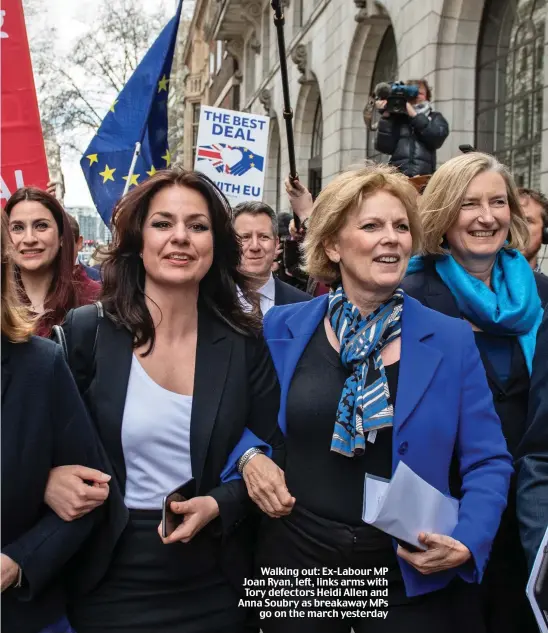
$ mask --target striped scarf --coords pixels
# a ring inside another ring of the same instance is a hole
[[[352,373],[345,382],[339,403],[331,446],[331,450],[350,457],[365,453],[365,433],[393,425],[393,406],[388,402],[389,392],[385,371],[381,356],[381,349],[400,335],[404,292],[398,288],[390,299],[365,318],[362,317],[357,307],[348,300],[341,284],[337,289],[330,292],[328,310],[329,321],[340,343],[340,356],[343,366],[352,369]],[[368,372],[372,373],[371,379],[366,387]]]

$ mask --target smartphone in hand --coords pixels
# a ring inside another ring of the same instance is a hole
[[[196,483],[194,478],[192,478],[169,493],[163,498],[162,507],[162,537],[167,538],[184,520],[184,515],[180,514],[176,514],[171,511],[171,503],[185,501],[196,496]]]
[[[421,549],[416,546],[399,539],[395,538],[396,542],[403,548],[412,553],[422,552],[427,551],[422,549]]]

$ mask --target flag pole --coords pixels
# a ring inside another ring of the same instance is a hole
[[[271,5],[274,12],[274,23],[277,34],[280,68],[284,107],[283,112],[283,117],[285,120],[286,126],[287,146],[289,158],[289,176],[291,183],[299,179],[296,167],[296,163],[293,128],[293,113],[290,102],[290,96],[288,74],[286,56],[284,32],[285,17],[282,8],[281,0],[272,0]],[[300,224],[299,218],[294,214],[295,227],[298,229]]]
[[[136,142],[134,152],[127,179],[122,196],[123,198],[127,193],[131,184],[131,180],[134,173],[135,168],[137,160],[140,154],[141,146],[141,142]]]

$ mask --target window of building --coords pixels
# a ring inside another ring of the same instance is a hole
[[[318,97],[314,118],[312,134],[311,153],[309,163],[309,184],[308,188],[311,193],[314,200],[321,191],[322,183],[322,154],[323,132],[323,120],[321,99]]]
[[[209,57],[209,73],[211,79],[215,73],[215,54],[212,52],[210,52]]]
[[[200,103],[193,103],[192,106],[192,165],[194,166],[195,161],[198,132],[200,117]]]
[[[540,184],[542,120],[543,112],[545,18],[548,7],[548,0],[488,0],[483,15],[478,54],[476,117],[476,146],[479,150],[492,153],[510,168],[519,186],[538,188]]]
[[[371,83],[370,93],[373,93],[376,85],[382,82],[392,82],[396,80],[398,71],[397,48],[393,27],[389,26],[384,35],[378,50],[375,62]],[[380,115],[376,111],[372,118],[372,130],[368,129],[366,155],[368,159],[377,162],[387,162],[389,157],[383,154],[378,153],[375,148],[376,126]]]

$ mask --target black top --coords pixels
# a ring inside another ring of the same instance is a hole
[[[350,458],[330,450],[337,409],[344,383],[351,372],[342,366],[339,354],[329,343],[322,320],[312,337],[297,365],[287,398],[287,438],[286,479],[288,487],[301,505],[319,516],[351,525],[362,525],[362,513],[364,478],[366,473],[390,479],[392,472],[392,427],[378,430],[375,443],[366,442],[366,450],[363,456]],[[385,368],[391,395],[396,394],[399,366],[399,361]],[[392,404],[395,398],[391,396]]]
[[[33,337],[27,342],[15,344],[2,337],[1,468],[2,473],[1,516],[1,551],[19,564],[23,570],[24,582],[22,589],[9,588],[2,595],[2,630],[20,633],[35,633],[58,619],[64,611],[65,596],[60,573],[69,559],[79,550],[102,512],[97,510],[73,522],[65,522],[43,503],[44,493],[51,467],[75,463],[103,470],[97,438],[59,346],[46,339]]]

